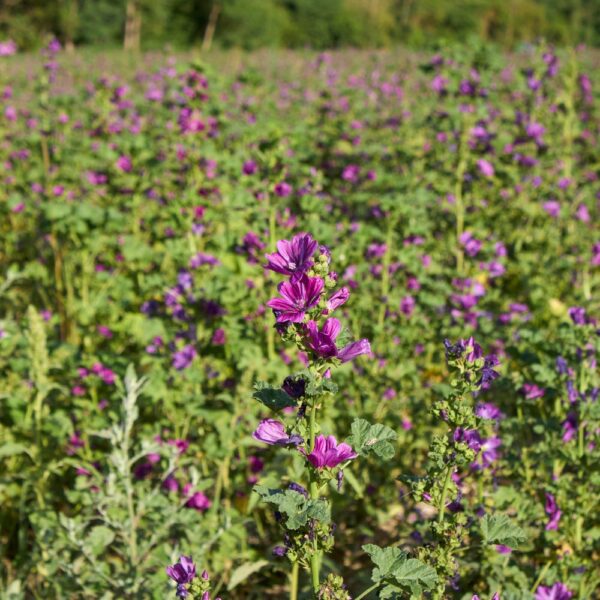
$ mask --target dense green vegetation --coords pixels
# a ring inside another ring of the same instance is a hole
[[[45,35],[56,34],[63,42],[85,45],[117,46],[123,44],[126,31],[145,48],[161,47],[167,44],[183,47],[202,44],[213,16],[215,41],[223,45],[247,48],[268,47],[301,47],[324,48],[346,46],[366,47],[395,45],[430,46],[442,39],[461,40],[470,35],[508,47],[538,38],[561,44],[585,43],[591,45],[600,44],[600,2],[592,0],[321,0],[4,0],[0,5],[0,37],[12,37],[23,49],[41,46]]]

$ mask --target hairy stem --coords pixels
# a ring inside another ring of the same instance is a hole
[[[445,510],[446,498],[452,470],[450,466],[447,466],[446,472],[442,489],[442,493],[440,501],[438,517],[438,523],[440,526],[443,522],[445,517]]]

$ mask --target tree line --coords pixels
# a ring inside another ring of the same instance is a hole
[[[263,47],[307,47],[319,49],[349,46],[358,47],[383,47],[397,45],[426,47],[444,40],[461,40],[471,36],[508,47],[541,38],[557,44],[585,43],[589,45],[600,45],[600,0],[1,0],[0,5],[0,39],[13,39],[22,50],[38,48],[48,36],[54,34],[68,49],[76,46],[123,47],[131,50],[164,47],[167,43],[176,48],[199,46],[210,47],[214,42],[226,47],[236,46],[247,49]]]

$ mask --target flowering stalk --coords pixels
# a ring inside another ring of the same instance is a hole
[[[340,490],[344,467],[359,454],[347,443],[339,443],[333,435],[325,436],[320,433],[318,413],[324,402],[336,389],[330,380],[331,368],[371,352],[367,339],[341,345],[338,340],[344,338],[339,321],[330,315],[348,300],[349,292],[345,287],[333,292],[338,276],[329,270],[330,256],[328,249],[319,246],[309,234],[299,234],[289,241],[284,240],[277,242],[277,252],[268,255],[266,268],[289,278],[278,285],[279,296],[266,303],[274,312],[277,330],[284,340],[293,342],[306,360],[306,369],[285,379],[280,390],[258,383],[254,397],[272,409],[297,408],[296,422],[289,428],[276,419],[264,419],[253,434],[254,439],[270,445],[286,447],[300,453],[305,458],[308,490],[295,483],[290,484],[287,490],[271,490],[259,485],[255,489],[263,499],[277,506],[276,517],[286,530],[285,545],[274,548],[275,555],[288,557],[294,570],[298,564],[310,572],[312,590],[315,597],[330,597],[325,594],[345,594],[341,578],[329,578],[322,583],[320,577],[322,555],[333,548],[333,526],[330,515],[330,505],[321,495],[325,487],[335,480]],[[296,592],[292,573],[292,598]]]
[[[484,357],[480,346],[472,338],[453,344],[445,340],[446,357],[451,373],[451,392],[443,399],[436,402],[433,409],[433,414],[447,424],[447,434],[434,437],[430,448],[425,477],[411,480],[410,484],[417,499],[431,503],[438,511],[437,518],[431,526],[431,534],[436,544],[427,549],[421,548],[420,557],[429,561],[438,573],[438,581],[434,597],[440,598],[444,597],[446,583],[455,576],[457,569],[453,555],[458,551],[466,548],[469,533],[467,516],[461,508],[460,470],[466,467],[475,470],[485,469],[496,459],[499,439],[494,437],[486,438],[481,435],[485,420],[495,407],[491,405],[481,405],[475,410],[472,403],[471,394],[487,387],[499,375],[493,368],[499,363],[494,355]]]

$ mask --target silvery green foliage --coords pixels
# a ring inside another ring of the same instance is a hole
[[[66,461],[89,471],[88,478],[78,478],[76,489],[67,492],[67,497],[79,510],[56,515],[43,510],[36,511],[31,518],[38,536],[38,551],[44,562],[45,573],[55,593],[92,595],[97,598],[150,597],[163,597],[167,590],[160,556],[171,557],[166,545],[172,540],[174,531],[192,523],[194,511],[182,511],[185,501],[173,502],[160,487],[177,466],[177,452],[172,446],[145,441],[140,443],[134,436],[141,395],[147,380],[138,377],[130,364],[124,382],[120,417],[108,428],[93,435],[108,443],[107,472],[102,472],[93,464],[85,464],[72,460]],[[133,472],[135,464],[151,453],[160,454],[162,475],[152,486],[135,480]],[[197,486],[199,479],[197,473],[193,473],[191,483]],[[52,581],[61,581],[58,585],[52,585]]]

